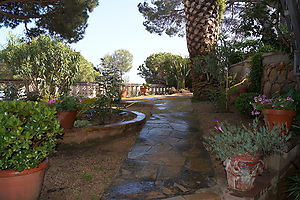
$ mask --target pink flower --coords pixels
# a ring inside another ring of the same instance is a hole
[[[57,102],[57,100],[56,99],[52,99],[48,101],[48,104],[52,104]]]
[[[214,126],[215,129],[221,131],[222,131],[222,127],[220,126]]]
[[[251,114],[254,115],[259,115],[260,113],[261,112],[254,110],[256,111],[252,111]]]
[[[79,101],[81,104],[84,100],[85,99],[79,99]]]

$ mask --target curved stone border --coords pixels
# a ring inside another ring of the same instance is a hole
[[[120,109],[123,111],[130,112],[136,115],[136,116],[137,117],[132,120],[121,122],[106,125],[96,126],[77,128],[70,129],[65,131],[64,134],[63,138],[62,143],[66,144],[75,143],[79,144],[88,141],[96,139],[104,140],[113,137],[124,134],[125,132],[132,131],[137,128],[142,124],[145,122],[146,116],[144,113],[141,113],[136,111],[132,111],[125,109]]]

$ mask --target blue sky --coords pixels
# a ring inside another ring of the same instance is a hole
[[[133,69],[129,73],[130,83],[140,83],[144,81],[137,74],[137,67],[142,64],[147,57],[151,54],[161,52],[168,52],[179,55],[184,56],[188,55],[185,38],[172,37],[166,36],[161,36],[147,32],[142,24],[144,19],[142,15],[138,11],[137,6],[139,2],[143,2],[143,0],[130,0],[126,1],[122,0],[99,0],[99,5],[90,15],[88,23],[89,25],[86,31],[84,39],[75,44],[71,45],[75,50],[81,52],[84,57],[96,65],[100,63],[100,58],[106,54],[122,48],[130,51],[134,57]],[[13,30],[1,28],[0,31],[0,45],[4,45],[9,31],[15,34],[22,34],[23,26]]]

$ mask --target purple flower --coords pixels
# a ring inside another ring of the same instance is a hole
[[[283,103],[282,105],[281,103],[280,107],[284,107]]]
[[[52,99],[48,101],[48,104],[52,104],[57,102],[57,100],[56,99]]]
[[[275,106],[273,103],[272,107],[274,108]]]

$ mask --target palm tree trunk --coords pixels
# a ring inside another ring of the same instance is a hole
[[[191,61],[191,71],[192,83],[194,98],[202,100],[208,100],[208,93],[210,88],[214,87],[216,82],[212,79],[208,79],[206,74],[200,72],[194,67],[193,63],[193,59],[199,56],[205,56],[214,46],[217,42],[219,33],[220,22],[219,15],[219,7],[216,0],[184,0],[185,11],[186,21],[186,31],[187,45]],[[204,68],[206,63],[203,62],[202,65]]]

